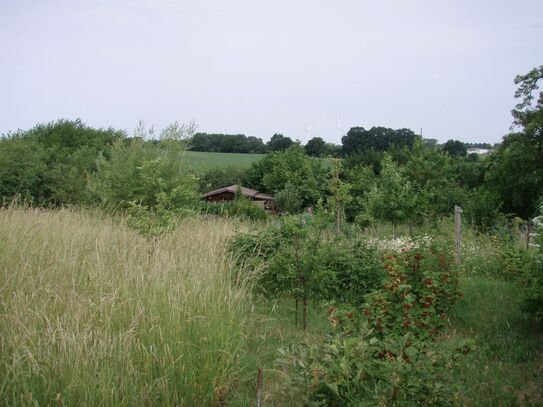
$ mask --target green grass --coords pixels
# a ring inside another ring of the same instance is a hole
[[[469,277],[462,280],[464,298],[457,303],[451,313],[448,335],[453,338],[472,338],[475,342],[475,349],[462,360],[457,374],[463,383],[464,391],[464,404],[472,406],[488,406],[543,405],[543,335],[541,328],[520,311],[520,300],[522,296],[522,288],[513,283],[494,280],[483,277]]]
[[[203,171],[214,168],[224,168],[228,167],[247,168],[254,162],[259,160],[265,156],[264,154],[250,154],[228,153],[202,152],[192,151],[187,151],[182,154],[188,165],[197,170]]]

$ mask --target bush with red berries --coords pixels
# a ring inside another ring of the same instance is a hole
[[[405,334],[409,332],[420,338],[428,338],[435,337],[446,320],[449,309],[461,295],[459,288],[459,275],[454,256],[443,244],[435,241],[401,253],[390,253],[385,256],[384,267],[387,273],[381,289],[373,291],[365,297],[365,303],[362,310],[364,317],[381,337],[393,334]]]

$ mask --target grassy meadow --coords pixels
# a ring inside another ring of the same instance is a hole
[[[228,265],[222,254],[225,238],[234,232],[235,224],[222,220],[187,220],[179,224],[178,229],[154,245],[120,223],[88,213],[66,210],[52,212],[32,209],[0,209],[0,403],[8,405],[97,405],[103,406],[166,405],[212,405],[220,402],[246,368],[242,357],[247,345],[249,295],[243,284],[234,286],[229,280]]]
[[[246,230],[248,225],[231,219],[199,217],[182,220],[175,230],[154,243],[145,239],[126,226],[123,218],[104,217],[101,213],[66,209],[55,211],[24,208],[0,209],[0,400],[0,404],[11,406],[73,405],[128,406],[140,405],[201,406],[213,405],[246,406],[255,403],[256,368],[264,368],[263,400],[265,406],[298,406],[297,401],[284,396],[282,385],[284,373],[275,367],[279,348],[302,338],[318,341],[327,331],[328,325],[323,306],[313,303],[310,308],[308,332],[304,333],[294,325],[292,300],[265,300],[252,297],[248,281],[231,281],[231,265],[224,255],[224,242],[237,231]],[[456,373],[464,385],[457,405],[480,406],[538,406],[543,402],[543,336],[519,310],[520,287],[511,282],[499,281],[483,273],[470,272],[462,277],[463,297],[451,311],[444,339],[453,343],[461,338],[473,340],[473,350],[463,358]]]

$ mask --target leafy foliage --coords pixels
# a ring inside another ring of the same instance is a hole
[[[271,154],[258,162],[254,163],[248,170],[246,180],[249,186],[258,190],[276,194],[285,189],[287,184],[295,185],[302,200],[303,206],[310,206],[315,204],[323,195],[325,188],[325,181],[326,173],[325,169],[320,161],[312,159],[306,155],[304,149],[299,144],[294,144],[285,151]]]
[[[63,204],[86,203],[88,199],[87,178],[97,172],[96,161],[99,156],[106,158],[110,155],[111,145],[124,137],[124,133],[110,129],[94,129],[86,126],[79,120],[74,121],[61,120],[45,124],[40,124],[27,131],[19,131],[0,139],[0,197],[5,200],[9,199],[18,194],[39,204],[59,205]]]
[[[536,232],[537,236],[536,240],[537,250],[537,254],[530,264],[530,266],[526,271],[525,275],[527,280],[525,285],[527,286],[523,300],[522,309],[527,312],[535,318],[539,320],[543,320],[543,215],[539,215],[535,220]],[[539,210],[543,214],[543,205]]]
[[[230,166],[225,168],[213,168],[199,174],[199,188],[200,192],[204,193],[227,186],[239,184],[243,185],[244,184],[243,180],[246,172],[245,169]]]
[[[326,142],[320,137],[312,137],[314,138],[310,139],[304,147],[307,154],[308,155],[314,157],[321,157],[325,155],[326,153]]]
[[[444,323],[446,313],[459,296],[457,271],[452,263],[452,256],[438,244],[432,243],[405,252],[400,255],[391,254],[386,257],[384,266],[388,272],[381,289],[375,290],[365,296],[366,302],[360,309],[330,307],[328,311],[332,332],[322,344],[303,343],[283,351],[279,364],[288,370],[287,389],[310,405],[336,406],[355,405],[454,405],[459,391],[458,384],[450,373],[458,356],[471,350],[467,342],[451,346],[435,340]]]
[[[267,152],[267,146],[263,143],[262,139],[251,136],[248,137],[242,134],[233,135],[227,134],[219,134],[197,133],[189,139],[189,149],[192,151],[213,152],[232,153],[248,153],[261,154]]]
[[[103,159],[98,162],[98,170],[92,184],[93,195],[98,203],[115,208],[129,208],[131,201],[152,209],[158,205],[161,194],[165,194],[172,200],[170,206],[180,208],[185,208],[194,206],[198,198],[197,189],[197,179],[179,158],[181,146],[175,140],[158,145],[146,143],[141,139],[134,139],[129,142],[119,141],[113,145],[110,159]]]
[[[296,186],[289,182],[288,182],[283,190],[280,191],[275,195],[276,203],[280,212],[287,214],[295,214],[300,212],[302,208],[303,202]]]
[[[465,144],[458,140],[449,140],[442,146],[442,150],[446,153],[451,156],[455,156],[462,157],[467,155],[467,149],[465,145]]]
[[[291,146],[294,144],[294,143],[291,138],[285,136],[277,133],[272,136],[270,140],[267,144],[268,149],[273,152],[286,150]]]
[[[342,151],[345,156],[368,150],[385,151],[393,145],[400,147],[411,147],[415,141],[416,137],[415,133],[408,129],[402,129],[394,130],[389,128],[379,127],[373,127],[369,130],[366,130],[362,127],[352,127],[342,139]]]
[[[382,337],[392,334],[396,335],[411,332],[415,337],[424,338],[435,337],[442,325],[450,308],[460,296],[458,271],[455,265],[453,256],[445,247],[434,241],[412,249],[399,255],[393,253],[386,256],[385,267],[387,275],[382,288],[371,293],[366,297],[366,302],[363,308],[363,313],[377,334]]]
[[[263,208],[257,206],[248,199],[239,194],[235,200],[223,202],[212,202],[202,201],[200,204],[199,209],[201,213],[227,217],[235,217],[246,220],[257,221],[261,221],[266,220],[268,216]]]
[[[431,405],[448,406],[456,405],[460,388],[458,381],[451,373],[457,363],[459,356],[470,351],[469,345],[447,346],[435,342],[414,340],[410,335],[381,339],[374,337],[371,329],[364,328],[357,336],[330,336],[322,345],[305,343],[282,350],[282,355],[278,362],[279,366],[290,370],[286,382],[287,391],[295,394],[295,398],[306,405],[313,406],[351,406],[368,405],[427,406]]]
[[[255,289],[269,298],[289,295],[300,300],[305,304],[310,300],[330,300],[349,303],[360,303],[365,295],[378,286],[383,275],[377,251],[360,240],[348,238],[344,235],[334,235],[327,232],[327,224],[317,216],[284,217],[277,225],[265,229],[255,234],[240,234],[230,242],[229,251],[235,258],[240,269],[247,273],[255,273]]]
[[[543,93],[539,92],[537,99],[534,95],[539,88],[539,81],[543,79],[543,66],[532,70],[524,75],[520,75],[515,78],[515,84],[519,85],[515,95],[520,101],[513,110],[514,126],[520,127],[520,131],[505,136],[501,145],[495,153],[491,155],[489,168],[486,178],[487,183],[498,195],[503,203],[503,210],[509,213],[517,214],[525,219],[534,216],[537,211],[540,199],[543,195]]]
[[[365,204],[368,215],[375,219],[388,221],[395,225],[401,222],[409,221],[418,217],[425,208],[424,202],[420,202],[426,197],[421,193],[416,193],[411,183],[406,179],[398,168],[392,161],[389,155],[384,157],[383,164],[383,168],[371,190],[366,195],[366,202]]]

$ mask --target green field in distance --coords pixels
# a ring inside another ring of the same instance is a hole
[[[214,168],[236,167],[241,168],[247,168],[254,162],[259,160],[265,156],[265,154],[252,154],[230,153],[207,152],[187,151],[182,154],[184,159],[190,166],[196,170],[206,170]]]

